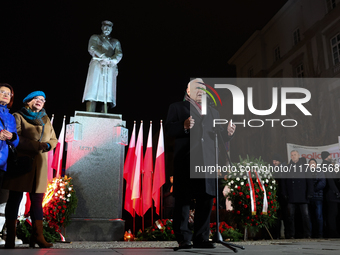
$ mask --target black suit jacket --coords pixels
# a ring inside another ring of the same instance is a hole
[[[167,135],[175,138],[174,159],[174,196],[189,196],[207,194],[214,196],[216,195],[216,185],[215,174],[205,173],[198,175],[202,178],[190,178],[190,171],[195,171],[195,166],[216,166],[215,157],[215,135],[213,127],[213,119],[219,119],[219,114],[217,110],[208,106],[207,115],[201,116],[195,108],[188,101],[184,101],[171,104],[169,109],[165,126],[165,131]],[[187,134],[184,129],[184,121],[190,117],[191,115],[195,122],[192,130],[191,128]],[[231,140],[227,133],[227,125],[218,125],[220,129],[225,141]]]

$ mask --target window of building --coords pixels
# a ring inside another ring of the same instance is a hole
[[[331,38],[330,42],[331,42],[332,53],[333,59],[333,64],[335,65],[339,63],[340,46],[340,34],[337,34],[337,35],[332,38]]]
[[[337,6],[336,0],[326,0],[327,6],[328,11],[330,11],[336,7],[336,4]]]
[[[254,72],[253,67],[250,67],[248,70],[248,77],[253,77],[254,76]]]
[[[275,48],[274,51],[274,57],[275,61],[279,60],[281,58],[280,53],[280,47],[279,46]]]
[[[297,67],[295,69],[296,73],[296,77],[301,78],[305,77],[304,76],[304,70],[302,62],[301,64],[297,65]]]
[[[294,45],[296,45],[299,41],[300,43],[301,38],[300,40],[300,32],[298,27],[293,33],[293,35]]]

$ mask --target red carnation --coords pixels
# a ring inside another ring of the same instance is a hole
[[[271,195],[271,192],[268,192],[269,195]]]
[[[243,194],[243,192],[240,192],[239,195],[242,196]]]
[[[249,199],[251,197],[248,195],[246,195],[246,198]]]
[[[259,189],[256,189],[257,194],[259,191]]]
[[[247,208],[248,207],[245,203],[244,206],[244,208]]]
[[[236,188],[239,190],[242,188],[239,186]]]
[[[240,211],[237,211],[237,214],[240,214]]]

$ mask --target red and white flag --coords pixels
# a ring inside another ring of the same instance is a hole
[[[124,166],[123,178],[126,180],[126,189],[125,196],[124,209],[127,210],[133,217],[133,200],[131,199],[132,191],[132,181],[133,171],[135,156],[135,145],[136,139],[135,134],[136,122],[134,122],[133,130],[131,135],[129,147],[125,161]]]
[[[150,126],[147,143],[147,146],[144,159],[143,179],[142,186],[142,214],[144,215],[148,210],[148,209],[152,207],[152,179],[153,165],[152,144],[152,122],[150,122]]]
[[[54,153],[53,149],[52,151],[51,149],[48,153],[48,171],[47,175],[48,177],[48,181],[51,181],[53,178],[53,170],[52,165]],[[53,126],[54,114],[52,114],[51,123],[52,128]]]
[[[156,212],[159,216],[160,214],[160,206],[161,208],[160,199],[160,191],[161,187],[165,184],[165,168],[164,147],[164,140],[162,122],[161,120],[161,124],[158,143],[156,157],[153,180],[152,197],[154,201],[154,204],[156,208]]]
[[[64,116],[62,127],[58,140],[58,143],[56,147],[54,157],[53,156],[52,168],[56,170],[57,171],[56,176],[57,177],[59,178],[61,176],[62,168],[62,162],[64,146],[65,134],[65,122],[66,116]]]
[[[138,135],[137,142],[135,150],[135,159],[132,184],[132,192],[131,199],[134,200],[133,203],[133,207],[136,213],[140,216],[142,216],[140,200],[141,198],[141,174],[143,170],[143,122],[141,122],[141,124]]]

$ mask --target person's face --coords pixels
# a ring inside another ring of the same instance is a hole
[[[105,36],[111,35],[110,34],[112,30],[112,27],[108,25],[103,25],[102,27],[102,31]]]
[[[44,107],[45,99],[43,96],[37,96],[35,97],[29,102],[27,104],[32,111],[34,112],[38,112]]]
[[[332,160],[332,156],[330,155],[324,160],[331,161]]]
[[[10,102],[12,94],[10,89],[7,87],[3,87],[5,86],[1,87],[0,88],[0,104],[5,105],[6,105]]]
[[[299,153],[295,151],[291,152],[291,158],[294,163],[297,163],[299,160]]]
[[[280,165],[280,161],[274,160],[273,161],[273,165],[278,166]]]
[[[313,160],[312,159],[309,163],[310,168],[314,168],[312,169],[316,168],[317,164],[317,162]]]
[[[195,101],[200,104],[202,101],[202,96],[207,93],[201,89],[206,89],[206,86],[202,84],[198,83],[200,82],[203,83],[203,80],[199,79],[195,79],[190,82],[190,84],[187,89],[187,93],[190,97],[192,99]]]

